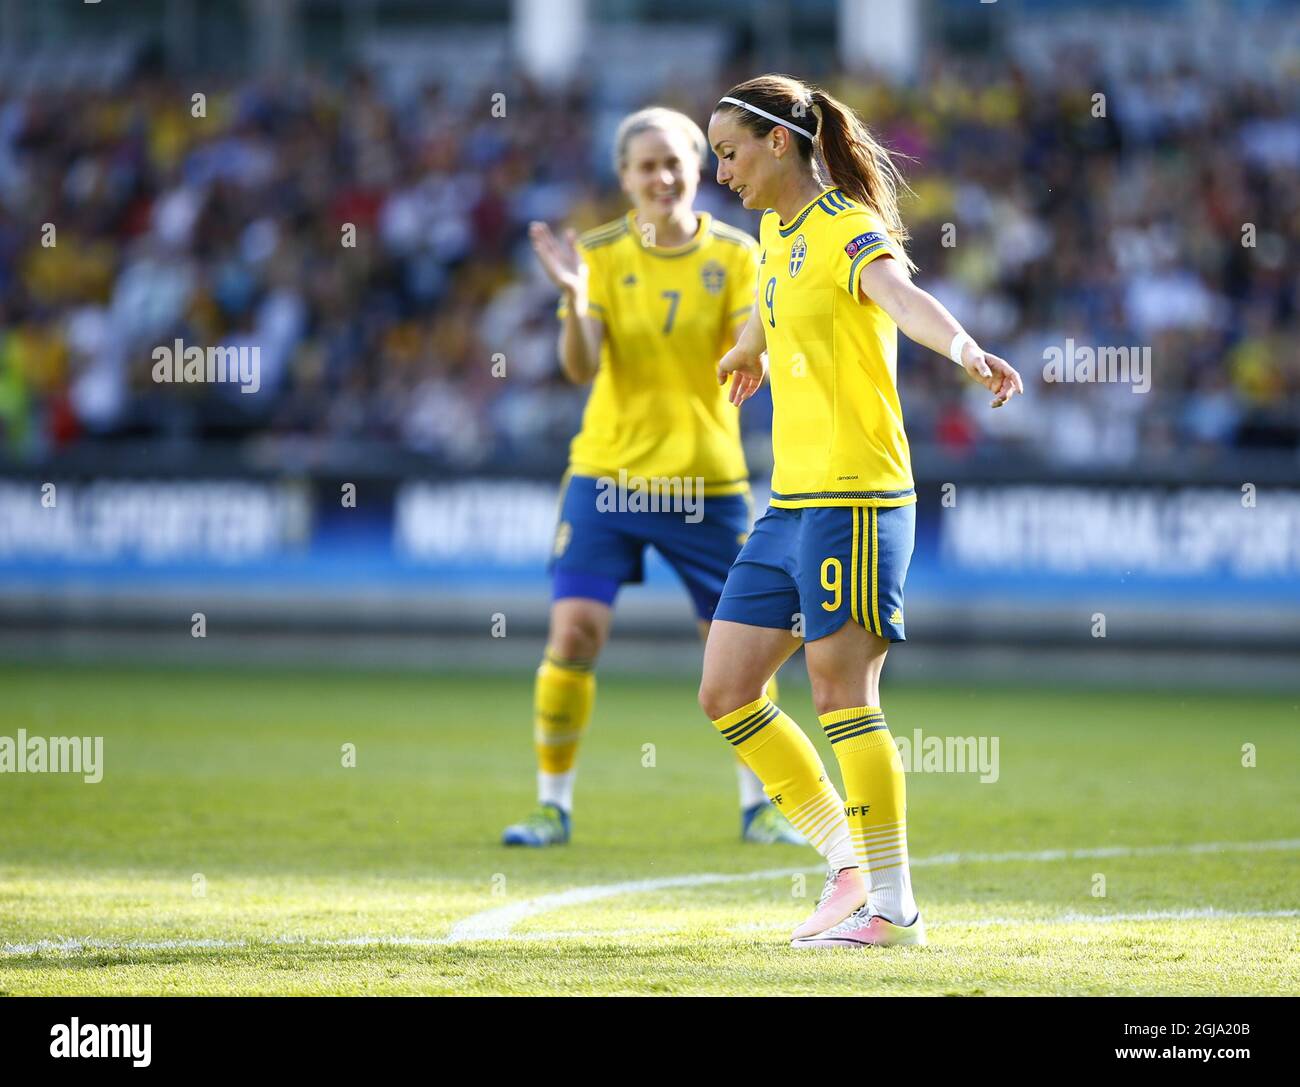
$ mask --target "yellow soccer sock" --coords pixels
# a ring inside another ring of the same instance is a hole
[[[534,743],[539,769],[539,800],[544,803],[554,803],[568,811],[572,809],[574,769],[579,744],[588,727],[594,702],[596,684],[592,660],[562,660],[548,650],[536,674],[534,704]]]
[[[765,792],[797,830],[820,852],[833,870],[858,866],[839,795],[829,780],[815,747],[795,722],[765,696],[714,721],[715,726],[764,785]]]
[[[818,717],[840,765],[846,796],[845,808],[853,843],[868,879],[871,908],[896,924],[909,925],[917,912],[910,881],[906,831],[906,785],[902,762],[880,707],[845,708]]]
[[[766,802],[763,784],[757,776],[745,763],[738,752],[736,758],[736,767],[741,811],[745,812],[757,805]],[[779,701],[777,681],[775,675],[769,681],[765,689],[766,697],[775,704]]]

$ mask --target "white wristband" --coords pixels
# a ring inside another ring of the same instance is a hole
[[[962,354],[967,343],[971,344],[979,350],[972,337],[964,331],[959,331],[954,337],[951,343],[949,351],[949,355],[953,362],[959,365],[964,365],[962,361]]]

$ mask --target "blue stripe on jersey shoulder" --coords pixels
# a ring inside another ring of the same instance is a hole
[[[714,230],[747,240],[753,240],[751,236],[747,232],[722,221],[714,220],[710,224],[710,229]]]
[[[746,248],[757,248],[757,243],[748,235],[730,228],[723,230],[713,225],[708,233],[720,240]]]
[[[627,231],[620,231],[610,235],[581,243],[583,248],[587,250],[592,250],[613,244],[629,234]]]
[[[628,226],[626,219],[621,219],[595,228],[580,235],[578,240],[581,245],[587,248],[593,248],[610,243],[627,234]]]
[[[628,220],[626,216],[623,216],[598,225],[583,232],[579,236],[580,238],[593,237],[617,230],[628,228]]]
[[[824,194],[812,202],[789,226],[782,228],[778,225],[778,232],[781,237],[788,237],[799,228],[807,217],[814,209],[819,208],[831,216],[839,213],[824,202],[830,197],[838,193],[837,189]]]

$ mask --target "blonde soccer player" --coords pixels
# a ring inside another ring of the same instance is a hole
[[[760,269],[756,308],[738,343],[718,364],[719,383],[731,376],[730,399],[740,404],[769,376],[774,404],[772,496],[728,576],[707,640],[699,702],[719,730],[762,781],[768,794],[828,862],[827,885],[812,915],[794,931],[795,947],[854,947],[925,943],[924,925],[913,894],[908,863],[904,772],[881,707],[879,681],[889,644],[904,639],[903,585],[914,541],[915,493],[895,374],[897,331],[953,360],[993,393],[993,408],[1024,391],[1019,375],[1006,361],[981,350],[943,306],[913,283],[897,199],[902,180],[889,154],[851,110],[820,89],[785,76],[767,75],[739,84],[723,95],[710,119],[708,138],[718,158],[717,180],[734,191],[747,209],[766,209],[760,228]],[[840,766],[845,794],[841,800],[807,735],[765,694],[766,679],[801,643],[791,626],[802,615],[802,637],[816,712]]]
[[[547,648],[535,680],[534,743],[538,763],[536,811],[503,833],[504,844],[540,847],[564,844],[571,837],[576,757],[593,712],[596,661],[609,633],[614,600],[622,584],[642,581],[645,549],[652,546],[671,565],[691,596],[702,632],[706,632],[727,573],[750,527],[748,474],[740,440],[738,410],[715,379],[716,358],[732,345],[753,308],[758,246],[750,236],[692,209],[708,145],[697,124],[677,111],[653,107],[625,117],[615,135],[615,163],[622,188],[633,206],[625,216],[561,243],[544,223],[531,224],[531,240],[542,267],[562,293],[559,350],[563,372],[573,383],[593,383],[580,430],[572,443],[551,560],[552,600]],[[738,760],[743,841],[803,843],[767,798],[757,777]]]

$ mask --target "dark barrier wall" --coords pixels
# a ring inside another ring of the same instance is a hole
[[[0,616],[7,622],[58,622],[65,613],[94,618],[96,601],[112,600],[118,619],[156,598],[200,590],[228,601],[292,599],[290,613],[327,621],[344,616],[359,602],[400,599],[402,622],[446,623],[466,597],[544,611],[548,585],[544,569],[555,532],[557,480],[370,477],[353,481],[312,476],[251,478],[92,477],[84,475],[47,480],[0,476]],[[1092,632],[1122,616],[1121,629],[1106,634],[1156,642],[1253,641],[1300,644],[1300,488],[1278,484],[1043,476],[1031,479],[920,479],[917,542],[907,585],[908,620],[951,637],[990,631],[1035,639]],[[629,592],[628,622],[678,604],[682,595],[671,572],[652,555],[644,587]],[[766,485],[757,485],[754,505],[761,511]]]

